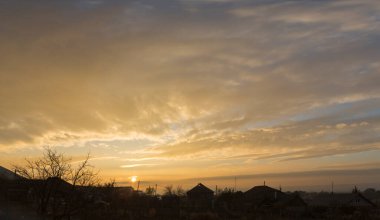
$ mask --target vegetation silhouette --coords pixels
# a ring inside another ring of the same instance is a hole
[[[56,151],[49,147],[45,147],[44,153],[42,157],[34,160],[29,159],[25,159],[26,165],[22,166],[18,165],[13,166],[16,174],[22,177],[28,183],[32,186],[28,193],[36,202],[38,212],[43,215],[47,214],[47,212],[56,219],[66,217],[70,219],[72,215],[84,208],[85,208],[87,201],[84,200],[83,190],[77,190],[81,187],[89,187],[93,186],[99,182],[99,179],[97,178],[98,172],[89,164],[90,154],[88,153],[83,160],[77,163],[77,167],[72,165],[72,159]]]
[[[299,191],[293,192],[283,192],[281,188],[276,189],[267,185],[255,186],[246,192],[236,191],[236,187],[221,189],[217,187],[215,192],[200,182],[189,190],[185,190],[180,186],[166,185],[161,196],[157,191],[157,185],[147,187],[145,191],[136,190],[130,186],[119,186],[114,179],[104,183],[100,183],[97,170],[89,164],[90,154],[86,155],[81,161],[76,162],[51,148],[46,147],[42,157],[34,160],[26,159],[25,166],[14,165],[14,172],[0,166],[0,219],[27,219],[34,220],[41,219],[68,220],[73,219],[96,220],[109,219],[113,220],[136,219],[379,219],[380,215],[379,205],[380,197],[380,192],[372,188],[367,189],[362,192],[356,187],[349,193],[323,192],[316,193]]]

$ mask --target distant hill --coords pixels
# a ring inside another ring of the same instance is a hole
[[[0,167],[0,180],[13,180],[22,179],[24,178],[7,169],[1,166]]]

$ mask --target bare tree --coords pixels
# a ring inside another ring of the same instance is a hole
[[[183,186],[178,185],[180,186],[177,186],[175,194],[178,196],[184,196],[185,194],[185,190],[181,187]]]
[[[150,196],[154,196],[155,194],[155,188],[150,186],[147,188],[146,189],[146,194]]]
[[[164,187],[164,195],[167,196],[171,196],[175,195],[174,190],[172,185],[168,185]]]
[[[60,154],[56,151],[48,147],[45,147],[45,151],[42,158],[35,160],[25,159],[27,165],[23,166],[14,165],[15,171],[20,175],[28,179],[46,180],[46,179],[54,177],[62,179],[68,181],[69,177],[72,170],[71,163],[70,164],[71,159],[65,158],[63,154]]]
[[[181,187],[183,186],[177,186],[177,187],[175,190],[172,185],[169,185],[164,187],[164,195],[167,196],[181,196],[185,195],[185,192],[183,188]]]
[[[78,204],[79,193],[76,193],[78,186],[93,186],[98,182],[97,173],[91,165],[89,164],[90,154],[87,154],[84,160],[78,163],[77,166],[73,166],[72,159],[64,156],[64,155],[49,147],[46,147],[43,155],[41,158],[34,160],[26,159],[26,165],[22,166],[15,165],[14,168],[17,173],[27,179],[33,180],[34,191],[38,206],[38,210],[41,214],[45,214],[49,208],[58,215],[57,212],[62,217],[66,216],[69,220],[72,213],[81,208]]]

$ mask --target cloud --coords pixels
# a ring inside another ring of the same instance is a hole
[[[261,19],[265,18],[275,22],[282,22],[291,24],[310,25],[318,27],[317,25],[321,25],[335,27],[343,31],[370,30],[378,29],[379,27],[377,23],[378,19],[376,16],[370,16],[376,14],[376,11],[380,6],[379,4],[373,1],[366,1],[360,2],[352,1],[338,2],[340,1],[320,2],[305,2],[303,3],[288,1],[265,5],[256,5],[249,7],[236,8],[230,11],[233,15],[244,18],[249,17],[255,17]]]
[[[157,164],[130,164],[128,165],[122,165],[119,167],[124,168],[129,168],[144,167],[150,167],[157,166]]]
[[[262,178],[279,177],[284,177],[291,178],[300,177],[313,176],[311,177],[320,176],[328,176],[326,175],[341,176],[353,175],[364,176],[369,174],[372,175],[378,175],[378,173],[379,169],[354,169],[352,170],[331,170],[309,171],[300,172],[278,173],[257,174],[251,175],[245,175],[237,176],[237,178],[242,179]],[[214,180],[231,179],[235,177],[236,176],[219,176],[215,177],[208,177],[202,178],[199,180]]]
[[[25,1],[2,3],[0,45],[0,146],[4,151],[39,146],[47,143],[60,146],[88,146],[113,150],[122,154],[129,154],[138,159],[145,158],[171,158],[211,158],[223,164],[230,157],[260,160],[288,161],[370,151],[379,148],[380,113],[379,108],[380,56],[378,39],[379,33],[379,4],[375,1],[282,2],[242,1],[146,1],[96,1],[35,4]],[[148,141],[141,146],[127,141],[136,138]]]

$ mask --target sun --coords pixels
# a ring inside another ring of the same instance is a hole
[[[131,182],[133,182],[133,183],[137,181],[137,176],[131,176]]]

